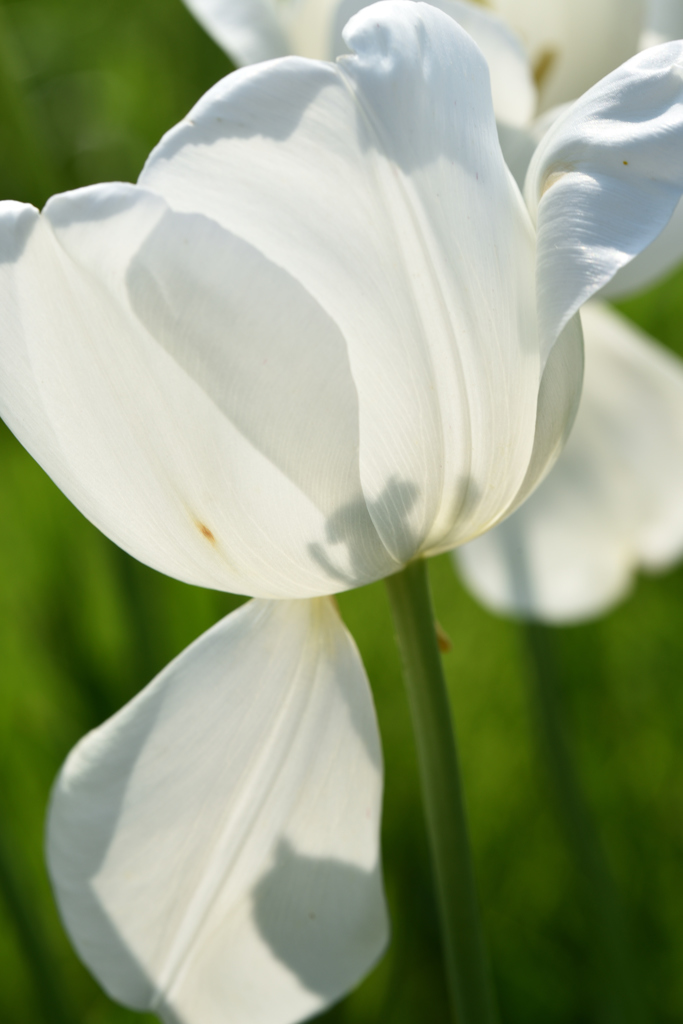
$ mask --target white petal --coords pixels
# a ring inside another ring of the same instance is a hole
[[[0,285],[4,323],[0,352],[0,410],[11,428],[82,512],[126,550],[160,570],[193,583],[266,596],[303,596],[334,591],[396,570],[396,564],[379,541],[363,499],[358,470],[358,403],[343,339],[337,327],[301,285],[257,251],[204,217],[173,213],[160,198],[134,186],[98,186],[52,199],[41,218],[33,208],[8,203],[2,207]],[[331,568],[316,550],[329,537],[331,521],[341,537],[353,536],[353,557]]]
[[[81,957],[113,998],[133,1008],[154,1010],[167,1024],[285,1024],[313,1014],[345,993],[369,970],[386,945],[387,932],[378,843],[382,780],[381,752],[371,695],[359,655],[329,598],[308,602],[252,602],[223,620],[186,650],[126,707],[76,745],[56,782],[49,813],[47,847],[50,873],[64,922]]]
[[[342,40],[342,30],[347,20],[365,5],[364,0],[184,0],[187,6],[210,35],[238,64],[245,65],[289,54],[294,54],[324,60],[331,59],[345,50]]]
[[[248,64],[283,56],[288,53],[288,42],[277,11],[277,4],[271,0],[184,0],[185,4],[204,28],[237,64]]]
[[[679,42],[644,51],[600,82],[554,123],[537,148],[526,178],[525,195],[538,226],[538,285],[541,334],[549,345],[568,318],[613,277],[616,271],[649,245],[664,228],[683,193],[683,43]]]
[[[683,555],[683,363],[616,313],[595,302],[582,309],[586,349],[586,370],[584,390],[574,430],[555,468],[531,498],[500,527],[457,552],[457,561],[465,581],[479,599],[495,611],[556,622],[570,622],[602,614],[628,591],[636,568],[662,569]]]
[[[450,19],[427,5],[385,2],[361,12],[347,27],[346,40],[357,56],[341,58],[336,66],[311,65],[296,59],[240,71],[213,89],[151,155],[140,183],[162,194],[175,210],[201,212],[242,237],[301,282],[344,334],[359,402],[361,483],[373,521],[387,549],[401,561],[458,526],[461,538],[476,534],[508,505],[524,478],[533,442],[540,369],[535,319],[533,234],[517,190],[504,165],[496,137],[485,63],[469,37]]]
[[[645,0],[488,0],[490,6],[503,17],[520,36],[526,45],[539,85],[542,109],[576,98],[601,78],[631,56],[636,51],[644,15]]]
[[[491,87],[494,110],[497,120],[508,125],[525,126],[531,121],[536,111],[537,103],[537,94],[526,53],[520,39],[503,20],[488,10],[466,0],[434,0],[433,5],[454,19],[470,34],[481,50],[488,64],[491,77]]]

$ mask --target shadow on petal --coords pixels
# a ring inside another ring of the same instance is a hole
[[[309,546],[310,553],[326,572],[346,586],[353,586],[367,563],[367,541],[363,527],[368,510],[374,523],[382,523],[379,532],[388,548],[405,551],[407,559],[414,555],[419,543],[410,524],[409,517],[419,495],[419,488],[411,481],[403,481],[391,477],[375,502],[363,498],[339,507],[326,521],[326,544],[314,543]],[[338,556],[339,544],[346,548],[345,566]],[[399,560],[388,572],[397,571],[401,567]]]
[[[282,840],[277,849],[275,864],[256,887],[253,896],[254,917],[261,935],[277,958],[293,972],[307,989],[322,996],[326,1002],[338,998],[367,971],[369,961],[378,958],[384,949],[385,942],[377,940],[388,933],[379,864],[370,873],[338,860],[310,857],[296,852],[288,842]]]

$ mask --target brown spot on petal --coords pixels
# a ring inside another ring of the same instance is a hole
[[[216,544],[216,539],[212,531],[202,522],[198,520],[195,520],[195,524],[200,532],[204,538],[208,540],[212,544]]]
[[[534,80],[537,88],[541,89],[550,72],[556,61],[558,54],[556,50],[548,49],[540,52],[533,65],[532,71]]]

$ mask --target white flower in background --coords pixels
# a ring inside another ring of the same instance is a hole
[[[578,415],[568,442],[553,470],[524,506],[493,531],[457,551],[457,564],[464,581],[479,599],[494,610],[559,623],[578,621],[603,613],[627,593],[637,568],[664,569],[683,555],[683,363],[604,304],[592,302],[581,309],[586,355],[584,387]]]
[[[499,149],[485,61],[467,34],[432,6],[384,2],[355,17],[344,36],[353,54],[333,65],[292,58],[239,71],[213,88],[151,154],[137,186],[109,183],[54,197],[42,213],[22,203],[0,203],[0,287],[2,299],[0,410],[8,425],[83,513],[118,544],[145,562],[181,580],[258,597],[206,633],[125,708],[76,746],[56,783],[49,819],[47,858],[60,909],[77,950],[113,998],[177,1024],[284,1024],[313,1014],[352,987],[379,955],[388,937],[377,845],[383,768],[369,685],[355,648],[327,595],[394,573],[412,559],[452,548],[488,530],[521,502],[547,470],[566,437],[578,400],[583,357],[577,309],[658,233],[683,190],[683,84],[679,43],[642,54],[592,90],[545,138],[527,175],[526,206]]]

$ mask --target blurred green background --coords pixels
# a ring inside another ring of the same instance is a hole
[[[110,1003],[77,960],[60,928],[42,861],[43,818],[51,782],[67,752],[80,736],[126,701],[181,649],[242,599],[194,589],[163,578],[120,553],[79,515],[0,423],[0,1019],[3,1023],[120,1024],[143,1019]],[[437,617],[454,642],[445,660],[461,749],[480,892],[503,1020],[507,1024],[574,1024],[613,1021],[601,991],[604,973],[583,880],[566,842],[552,788],[538,750],[530,704],[528,637],[519,626],[490,617],[462,590],[446,556],[431,563]],[[683,1018],[683,568],[656,579],[642,579],[632,597],[611,615],[592,625],[548,632],[571,749],[620,895],[644,1005],[642,1021],[673,1022]],[[0,5],[0,196],[42,204],[53,191],[114,179],[134,181],[151,147],[230,66],[177,0],[13,0]],[[341,611],[358,642],[375,692],[386,758],[384,861],[394,932],[390,951],[365,984],[322,1019],[343,1024],[446,1022],[446,999],[413,745],[384,588],[379,584],[340,598]],[[683,356],[683,273],[621,309]]]

